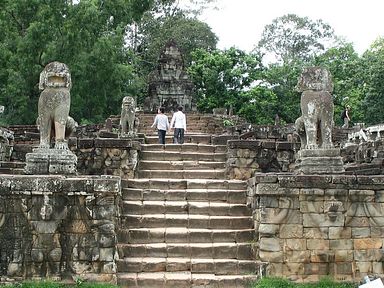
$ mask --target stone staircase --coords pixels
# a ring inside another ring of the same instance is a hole
[[[211,134],[221,134],[225,129],[223,125],[223,121],[221,118],[208,114],[186,113],[187,124],[187,128],[188,134],[200,134],[204,133]],[[139,122],[139,131],[144,134],[148,135],[156,133],[154,128],[151,128],[156,114],[138,114]],[[172,113],[165,113],[167,114],[170,122],[172,118]]]
[[[120,258],[117,262],[118,276],[118,284],[122,287],[245,287],[260,274],[261,264],[255,261],[253,220],[251,210],[246,205],[246,182],[225,179],[226,146],[193,143],[184,145],[172,144],[167,145],[151,144],[143,144],[136,179],[122,181],[121,228],[118,234],[118,250]]]

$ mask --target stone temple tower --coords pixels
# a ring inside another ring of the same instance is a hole
[[[150,73],[149,78],[149,94],[145,102],[144,108],[147,112],[156,111],[158,107],[162,106],[165,107],[166,112],[175,111],[178,106],[182,106],[186,112],[193,110],[192,95],[193,85],[189,77],[185,71],[183,56],[180,50],[174,40],[170,40],[164,47],[159,57],[157,69]]]

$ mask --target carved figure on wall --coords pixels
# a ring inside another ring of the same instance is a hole
[[[134,98],[130,96],[127,96],[123,98],[121,110],[120,125],[121,130],[119,134],[123,137],[132,136],[136,134],[135,128],[135,111],[136,107]]]
[[[302,141],[302,149],[316,149],[321,148],[328,149],[333,147],[332,140],[333,116],[334,107],[331,93],[333,90],[333,86],[331,76],[327,69],[319,67],[308,67],[303,70],[297,85],[298,91],[302,92],[301,99],[301,106],[302,116],[295,121],[296,129]]]
[[[55,149],[69,149],[65,138],[66,123],[69,115],[70,103],[70,99],[71,77],[70,72],[66,64],[54,61],[46,65],[46,66],[40,75],[39,89],[42,90],[38,104],[38,122],[40,126],[40,148],[50,148],[50,144],[52,132],[54,129],[55,141]]]

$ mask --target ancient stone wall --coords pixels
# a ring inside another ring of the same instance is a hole
[[[111,175],[120,176],[124,179],[133,179],[138,159],[138,152],[140,148],[139,142],[128,139],[100,138],[78,139],[77,146],[70,146],[73,150],[78,158],[77,168],[80,175]]]
[[[331,275],[336,281],[359,281],[366,275],[383,276],[383,265],[384,253],[382,236],[384,231],[384,176],[321,175],[290,175],[268,173],[270,174],[257,174],[249,180],[248,203],[253,206],[256,231],[258,235],[258,259],[268,263],[267,275],[281,276],[300,281],[315,281],[326,275]]]
[[[77,170],[79,175],[111,175],[120,176],[124,179],[133,178],[137,163],[138,157],[138,152],[140,148],[139,142],[131,139],[103,138],[79,138],[71,137],[68,144],[71,151],[74,152],[77,157]],[[26,144],[20,141],[14,147],[11,158],[12,161],[21,162],[25,162],[25,155],[30,152],[32,152],[33,145],[37,144],[28,139],[30,143]]]
[[[0,275],[2,284],[10,279],[32,279],[37,280],[45,278],[58,279],[72,278],[88,279],[94,281],[115,282],[116,264],[116,228],[118,217],[118,201],[121,190],[120,177],[106,176],[90,176],[74,177],[33,175],[29,176],[2,175],[0,182]]]
[[[295,152],[300,148],[300,144],[286,141],[272,141],[264,139],[265,140],[229,140],[227,143],[227,172],[229,176],[229,179],[239,179],[243,180],[248,179],[253,176],[255,172],[286,172],[293,171],[295,159]]]

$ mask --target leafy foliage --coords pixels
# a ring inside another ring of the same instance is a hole
[[[379,123],[383,123],[384,107],[384,38],[380,38],[372,44],[370,49],[363,54],[360,65],[361,67],[361,72],[356,76],[362,79],[361,87],[364,98],[362,104],[363,118],[365,122],[370,124]]]
[[[255,123],[262,123],[269,122],[270,119],[268,115],[271,111],[273,119],[274,106],[275,102],[273,93],[266,88],[258,85],[262,78],[263,68],[261,60],[257,55],[246,53],[234,47],[224,51],[216,50],[209,52],[201,49],[197,50],[192,53],[192,64],[188,70],[195,84],[196,90],[196,101],[199,110],[205,112],[211,112],[213,108],[232,108],[234,112],[242,116]],[[268,104],[266,107],[262,104]]]
[[[272,53],[273,57],[286,63],[293,60],[308,60],[321,51],[325,51],[327,42],[335,40],[334,32],[330,25],[327,24],[320,20],[313,21],[306,17],[300,17],[294,14],[288,14],[274,19],[271,24],[265,26],[262,35],[262,37],[258,44],[258,48],[261,52],[268,53]]]
[[[9,123],[34,123],[36,118],[37,102],[39,95],[38,87],[39,75],[45,65],[52,61],[61,61],[68,65],[72,73],[73,88],[71,92],[72,96],[72,113],[78,121],[84,118],[94,121],[99,121],[118,109],[120,100],[129,90],[129,84],[127,79],[133,79],[133,69],[124,46],[124,27],[135,19],[139,18],[150,6],[150,0],[114,1],[104,1],[84,0],[75,5],[68,1],[53,1],[23,0],[17,1],[5,0],[0,3],[0,32],[1,37],[0,68],[0,102],[6,104],[6,118]]]

